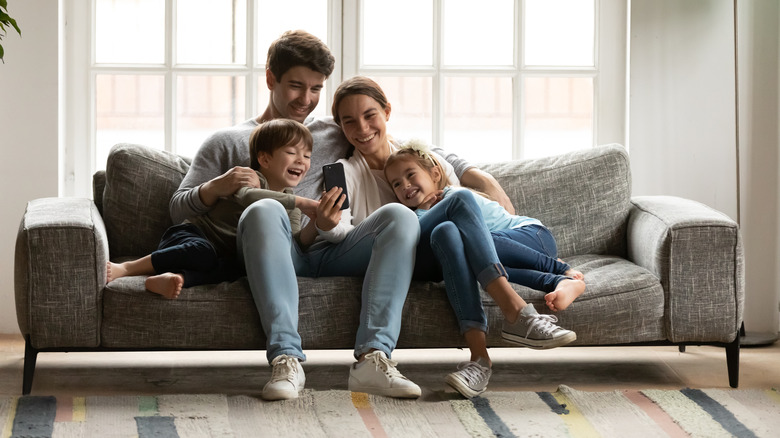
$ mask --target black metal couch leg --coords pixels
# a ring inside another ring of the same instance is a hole
[[[29,335],[25,336],[25,354],[24,359],[23,382],[22,395],[29,395],[31,391],[37,358],[38,350],[32,347]]]
[[[732,388],[737,388],[739,381],[739,369],[740,347],[740,335],[738,334],[733,342],[726,345],[727,366],[729,379],[729,383]]]

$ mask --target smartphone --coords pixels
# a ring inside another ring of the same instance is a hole
[[[325,191],[329,191],[332,187],[339,187],[343,189],[342,194],[346,196],[346,197],[341,207],[342,210],[349,207],[349,195],[348,197],[346,182],[343,164],[338,162],[336,163],[327,164],[323,166],[323,175],[325,187]]]

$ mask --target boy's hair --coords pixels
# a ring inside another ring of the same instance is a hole
[[[338,113],[338,109],[344,98],[353,95],[365,95],[374,99],[386,111],[389,104],[386,95],[378,84],[370,78],[363,76],[356,76],[346,80],[340,84],[334,94],[333,102],[331,112],[335,122],[339,125],[341,125],[340,117]]]
[[[434,168],[438,168],[440,173],[441,177],[437,185],[437,189],[444,189],[449,183],[446,173],[438,160],[430,151],[426,143],[416,140],[410,140],[403,145],[400,149],[392,153],[388,158],[385,164],[385,170],[392,164],[398,161],[412,161],[419,165],[423,170],[430,174]]]
[[[277,40],[270,45],[267,56],[266,68],[270,70],[277,81],[281,81],[282,75],[295,66],[304,66],[322,74],[327,78],[332,74],[335,64],[335,59],[330,50],[319,38],[303,30],[285,31]]]
[[[302,123],[289,119],[280,118],[268,121],[261,124],[253,131],[249,139],[250,157],[250,167],[255,170],[260,170],[260,165],[257,158],[259,153],[273,154],[276,150],[289,145],[296,145],[302,141],[308,150],[312,150],[313,144],[313,140],[310,132]]]

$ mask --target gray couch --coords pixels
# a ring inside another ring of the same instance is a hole
[[[541,219],[557,237],[560,257],[585,274],[587,291],[566,310],[558,313],[559,325],[577,332],[575,345],[676,344],[682,351],[685,345],[715,344],[725,346],[731,387],[738,385],[739,341],[744,295],[743,249],[737,224],[725,215],[699,203],[680,198],[656,196],[632,197],[629,156],[621,145],[607,145],[548,158],[482,165],[501,183],[518,212]],[[246,280],[185,289],[178,300],[170,301],[145,290],[142,277],[125,277],[106,285],[105,262],[133,258],[154,251],[164,230],[171,225],[167,202],[189,167],[189,159],[136,145],[122,144],[115,146],[108,159],[106,171],[94,175],[94,199],[50,198],[29,201],[18,234],[15,259],[15,293],[18,322],[26,341],[23,393],[30,393],[37,354],[50,351],[264,349],[265,339]],[[304,349],[352,349],[359,317],[361,278],[336,277],[332,278],[300,278],[300,330]],[[412,282],[405,307],[398,348],[464,346],[441,282]],[[500,339],[501,313],[486,294],[482,299],[490,320],[489,346],[509,346]],[[542,292],[515,286],[524,299],[544,310]]]

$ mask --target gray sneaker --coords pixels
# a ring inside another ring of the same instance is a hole
[[[298,358],[282,354],[274,358],[271,364],[273,366],[272,377],[263,389],[262,398],[266,400],[280,400],[293,399],[298,397],[300,391],[304,388],[305,382],[305,375]]]
[[[448,374],[445,378],[445,382],[455,389],[466,398],[473,398],[483,393],[486,389],[492,373],[491,369],[483,358],[479,358],[477,362],[473,361],[461,362],[458,366],[458,371]]]
[[[539,314],[535,309],[532,304],[528,304],[520,313],[515,323],[511,324],[506,321],[503,324],[502,337],[506,340],[533,349],[546,349],[558,347],[567,344],[576,340],[576,333],[562,328],[554,324],[558,321],[557,316]]]

